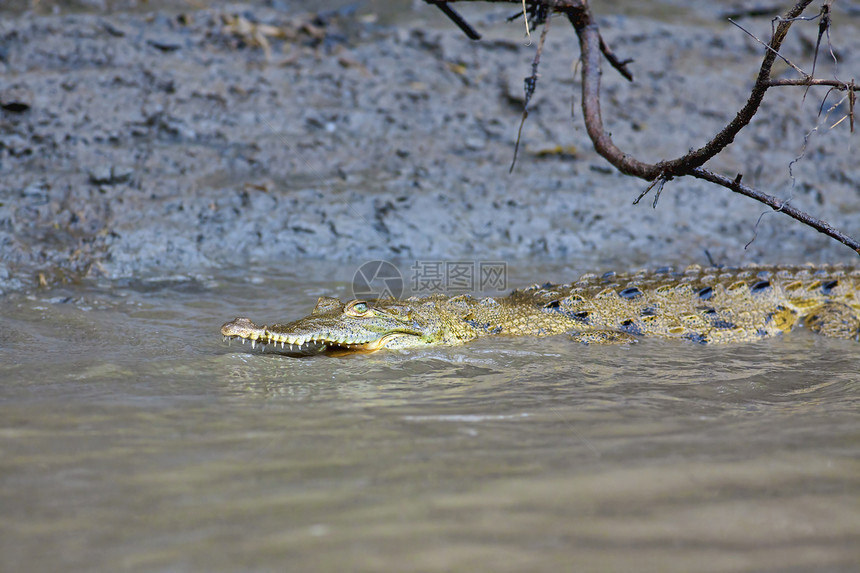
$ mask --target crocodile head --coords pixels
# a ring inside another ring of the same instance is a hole
[[[344,303],[333,297],[321,297],[313,311],[309,316],[287,324],[275,324],[271,326],[258,326],[246,318],[237,318],[221,326],[221,332],[225,339],[250,340],[252,345],[280,344],[281,348],[300,353],[311,353],[329,350],[342,351],[373,351],[383,348],[404,348],[418,346],[440,341],[432,334],[437,331],[438,321],[422,320],[422,313],[408,301],[397,301],[393,299],[384,299],[373,301],[354,300]]]

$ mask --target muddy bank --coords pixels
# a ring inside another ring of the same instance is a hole
[[[522,84],[536,47],[524,45],[521,23],[504,24],[499,16],[511,10],[488,6],[468,10],[487,38],[473,43],[452,26],[380,25],[364,9],[307,15],[299,3],[279,2],[276,10],[252,4],[220,4],[198,11],[106,14],[5,15],[0,23],[0,289],[84,278],[205,273],[251,263],[284,264],[303,257],[355,263],[377,258],[518,260],[584,258],[606,266],[702,261],[706,248],[718,262],[854,260],[853,252],[784,217],[768,213],[754,228],[763,206],[694,180],[674,181],[666,187],[656,208],[630,205],[645,184],[615,173],[591,149],[577,108],[579,83],[571,66],[578,52],[574,35],[561,19],[555,23],[541,69],[541,83],[522,137],[525,146],[513,175],[508,172],[522,104]],[[708,12],[684,22],[662,22],[644,17],[607,16],[602,19],[603,33],[619,54],[635,57],[636,83],[628,84],[610,70],[604,70],[604,106],[608,127],[621,146],[649,161],[677,155],[701,143],[729,120],[744,101],[760,61],[761,47]],[[710,166],[784,198],[856,236],[860,205],[860,165],[847,121],[828,129],[848,108],[844,102],[811,137],[803,160],[788,169],[813,127],[823,91],[812,91],[802,107],[800,90],[772,90],[754,123]],[[857,75],[860,50],[857,16],[838,14],[833,34],[842,78]],[[796,25],[786,53],[810,69],[817,24]],[[749,29],[765,37],[771,24],[767,18],[744,20]],[[820,75],[832,74],[832,62],[818,58]],[[564,157],[549,153],[559,145],[572,152]]]

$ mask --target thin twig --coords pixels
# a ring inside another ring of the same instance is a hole
[[[637,197],[633,202],[633,205],[638,205],[642,198],[644,198],[650,191],[656,187],[655,195],[652,204],[652,208],[656,208],[660,195],[665,185],[673,177],[668,177],[662,174],[661,176],[653,180]]]
[[[815,79],[811,77],[797,79],[772,79],[763,83],[767,87],[796,86],[829,86],[837,89],[841,91],[845,91],[851,89],[849,84],[840,80],[830,79]]]
[[[803,211],[792,206],[786,201],[743,185],[738,179],[734,180],[702,168],[696,168],[691,171],[690,175],[725,187],[735,192],[752,198],[803,223],[844,244],[860,254],[860,242],[823,221],[814,217]]]
[[[819,29],[814,54],[811,76],[814,76],[821,40],[826,33],[829,41],[829,32],[831,21],[830,12],[831,8],[829,0],[823,4],[818,15],[820,16]]]
[[[600,37],[600,51],[607,60],[624,78],[633,83],[634,79],[631,71],[627,69],[627,65],[635,61],[631,58],[624,59],[622,60],[617,57],[601,36]]]
[[[530,41],[526,44],[530,46],[531,42],[530,29],[528,17],[526,4],[526,0],[522,0],[522,12],[526,30],[527,36]]]
[[[818,124],[804,135],[803,142],[800,153],[788,164],[789,174],[793,186],[795,182],[795,177],[793,172],[793,168],[795,164],[802,160],[805,156],[809,141],[814,133],[818,132],[819,128],[827,122],[832,112],[836,110],[849,96],[847,95],[841,99],[830,107],[825,113],[823,109],[827,96],[822,100],[821,108],[819,111],[819,118],[823,112],[825,117],[819,121]],[[829,128],[831,129],[840,123],[844,117]],[[834,89],[832,88],[828,91],[828,95]]]
[[[524,80],[524,86],[525,94],[524,98],[523,111],[515,145],[513,157],[509,172],[512,173],[515,166],[523,128],[528,115],[528,106],[536,88],[538,77],[538,70],[541,56],[550,25],[551,18],[547,17],[541,34],[536,52],[532,65],[532,74]]]
[[[800,74],[805,77],[811,77],[811,74],[808,74],[782,55],[776,50],[753,34],[745,28],[730,18],[728,18],[728,21],[740,29],[760,44],[773,53]],[[788,19],[780,19],[780,21],[790,22]],[[793,18],[791,21],[795,20],[797,18]]]
[[[448,5],[447,0],[425,0],[425,2],[435,5],[439,9],[456,25],[464,32],[469,39],[474,40],[480,40],[481,36],[461,15]]]

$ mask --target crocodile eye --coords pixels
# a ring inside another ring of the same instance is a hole
[[[356,300],[348,303],[344,310],[345,313],[351,316],[361,317],[366,315],[371,312],[366,302]]]

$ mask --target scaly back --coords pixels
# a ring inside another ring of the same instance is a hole
[[[809,266],[752,266],[740,268],[703,268],[691,266],[680,272],[668,268],[624,274],[585,275],[574,283],[562,285],[537,285],[516,291],[510,297],[512,303],[530,300],[548,312],[560,313],[576,322],[578,331],[618,331],[636,335],[653,335],[674,338],[685,338],[699,342],[722,342],[751,340],[788,331],[803,317],[821,319],[813,313],[840,311],[832,320],[860,320],[860,269],[837,265]],[[824,334],[847,336],[825,316],[819,330],[830,328]]]

